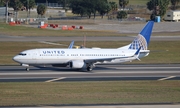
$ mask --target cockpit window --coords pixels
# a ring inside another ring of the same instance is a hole
[[[26,53],[19,53],[19,55],[26,56]]]

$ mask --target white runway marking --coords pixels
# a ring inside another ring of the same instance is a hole
[[[64,79],[67,77],[61,77],[59,78],[46,81],[44,82],[52,82]]]
[[[177,76],[169,76],[169,77],[158,79],[158,81],[161,81],[169,79],[176,77]]]

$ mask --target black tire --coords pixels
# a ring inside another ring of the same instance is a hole
[[[92,71],[92,70],[91,66],[88,66],[87,69],[87,71]]]

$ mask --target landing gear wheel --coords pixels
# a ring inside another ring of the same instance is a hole
[[[29,71],[29,67],[28,68],[27,66],[26,71]]]
[[[87,67],[87,71],[92,71],[92,66],[91,65]]]

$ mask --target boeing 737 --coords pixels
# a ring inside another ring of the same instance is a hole
[[[65,49],[66,48],[50,48],[32,49],[20,52],[19,54],[13,57],[13,60],[19,63],[23,66],[25,66],[27,71],[29,71],[29,66],[32,65],[50,65],[58,67],[66,67],[68,66],[73,69],[77,69],[89,71],[93,70],[96,64],[115,64],[136,60],[140,60],[140,58],[147,56],[149,53],[148,47],[154,23],[154,21],[149,21],[135,39],[128,45],[115,49],[111,49],[91,48],[83,48],[75,49],[72,47],[74,43],[74,41],[70,44],[69,48]]]

